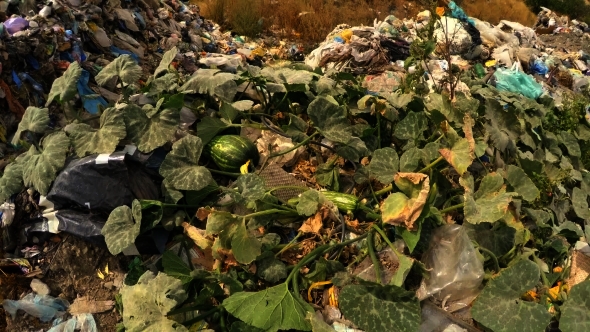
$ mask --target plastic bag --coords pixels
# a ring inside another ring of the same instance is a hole
[[[18,310],[23,310],[29,314],[38,318],[43,322],[47,322],[56,317],[60,317],[64,315],[69,305],[67,301],[60,298],[55,298],[48,295],[34,295],[33,293],[29,293],[22,299],[17,301],[11,300],[4,300],[3,303],[4,310],[9,313],[12,317],[14,319]]]
[[[545,64],[541,59],[536,59],[531,68],[532,73],[536,74],[543,75],[547,74],[549,70],[547,66]]]
[[[448,311],[452,312],[467,306],[475,299],[479,292],[484,276],[483,262],[479,259],[476,251],[465,229],[459,225],[446,225],[435,230],[428,250],[423,256],[422,260],[427,269],[431,271],[429,278],[424,279],[417,295],[420,300],[433,296],[443,302],[443,307],[448,306]]]
[[[496,80],[496,87],[500,90],[508,91],[521,94],[532,99],[537,99],[542,95],[543,91],[542,86],[538,83],[537,83],[533,77],[517,70],[518,63],[517,61],[510,69],[504,69],[500,68],[495,72],[494,76]]]
[[[4,25],[6,29],[11,35],[17,32],[21,31],[25,29],[29,26],[29,22],[25,19],[21,17],[13,17],[15,18],[10,18],[4,22]]]
[[[475,21],[467,16],[463,9],[457,5],[454,1],[449,1],[451,2],[447,5],[451,11],[450,16],[459,20],[463,22],[468,23],[474,26],[475,26]]]

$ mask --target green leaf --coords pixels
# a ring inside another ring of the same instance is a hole
[[[327,98],[319,95],[316,99],[309,104],[307,111],[310,118],[314,124],[326,138],[334,142],[346,144],[352,139],[351,126],[346,116],[346,109],[340,106]]]
[[[418,168],[421,158],[421,152],[418,148],[414,147],[403,153],[400,159],[400,164],[399,168],[400,172],[415,172]]]
[[[181,258],[177,256],[173,251],[167,250],[162,256],[162,262],[163,270],[167,275],[181,280],[183,284],[187,284],[193,279],[191,276],[191,269],[183,262]]]
[[[319,185],[330,189],[334,191],[339,191],[339,170],[340,168],[335,165],[327,163],[323,163],[318,165],[316,169],[315,175],[316,181]]]
[[[414,259],[400,253],[395,250],[395,254],[399,260],[399,264],[396,270],[389,283],[391,285],[402,287],[414,263]]]
[[[472,163],[475,157],[474,152],[470,147],[469,141],[465,138],[461,138],[453,144],[453,145],[450,149],[446,148],[439,150],[440,154],[453,166],[459,175],[464,174]]]
[[[42,142],[43,148],[40,152],[32,145],[23,159],[24,164],[23,171],[23,181],[25,186],[32,186],[43,195],[47,195],[51,185],[56,176],[57,172],[61,170],[65,163],[66,157],[69,147],[69,140],[63,130],[47,135]]]
[[[244,174],[239,177],[236,182],[237,187],[241,194],[244,199],[251,201],[259,200],[263,198],[267,190],[265,184],[264,179],[258,175],[252,173]]]
[[[125,117],[125,122],[127,129],[127,138],[137,145],[138,149],[144,153],[148,153],[172,140],[180,120],[179,109],[175,108],[164,108],[159,110],[149,109],[147,107],[143,109],[136,105],[132,104],[123,105],[123,110]]]
[[[352,137],[346,144],[337,147],[336,152],[339,155],[350,161],[358,162],[362,157],[367,156],[369,153],[364,141],[357,137]]]
[[[349,285],[342,288],[339,295],[339,306],[344,316],[360,328],[367,332],[380,332],[384,331],[399,332],[414,332],[419,330],[421,319],[421,311],[419,302],[412,291],[410,292],[396,286],[362,285]]]
[[[590,280],[586,280],[572,287],[569,293],[569,297],[565,303],[561,307],[561,316],[559,322],[559,327],[561,331],[576,332],[584,332],[590,330]]]
[[[521,295],[535,287],[539,281],[541,271],[534,262],[525,259],[521,259],[514,264],[501,272],[498,276],[491,279],[473,304],[471,311],[473,319],[490,329],[497,332],[519,331],[524,332],[544,332],[551,319],[551,315],[543,305],[532,302],[527,302],[520,299]]]
[[[273,256],[275,255],[270,255],[270,257],[265,258],[261,260],[257,263],[257,275],[263,279],[271,283],[275,283],[283,279],[286,279],[288,275],[287,269],[284,263]]]
[[[159,74],[164,72],[168,72],[169,70],[170,65],[175,58],[178,52],[178,51],[177,47],[173,47],[173,48],[164,53],[160,62],[158,66],[155,70],[153,76],[155,77],[159,76]]]
[[[15,159],[17,160],[7,165],[4,170],[2,177],[0,179],[0,201],[3,202],[7,200],[11,196],[19,192],[23,189],[23,167],[24,169],[23,157]]]
[[[120,291],[122,297],[123,309],[123,321],[126,331],[165,332],[189,332],[182,324],[169,319],[165,316],[174,308],[185,301],[188,297],[180,280],[167,275],[161,271],[156,277],[151,271],[147,271],[142,275],[134,286],[123,286]]]
[[[498,257],[500,257],[507,253],[513,248],[515,241],[516,230],[502,222],[499,222],[492,225],[491,223],[482,223],[475,225],[467,223],[463,225],[466,229],[467,233],[471,239],[477,242],[482,247],[489,250]]]
[[[109,250],[112,255],[116,255],[120,253],[135,242],[135,240],[139,234],[141,225],[140,220],[134,220],[134,217],[132,213],[132,209],[127,206],[121,206],[116,208],[111,212],[107,221],[101,231],[101,234],[105,237],[105,241]]]
[[[566,147],[569,155],[575,157],[580,157],[581,155],[581,150],[577,140],[574,135],[568,132],[562,130],[561,134],[561,138],[565,147]]]
[[[106,109],[102,114],[100,118],[100,129],[95,129],[88,125],[83,123],[77,124],[69,124],[64,129],[69,136],[76,152],[79,157],[83,157],[90,154],[110,154],[114,152],[120,140],[124,139],[126,135],[126,129],[123,114],[116,109],[112,107]]]
[[[322,204],[325,200],[324,196],[319,192],[315,190],[307,190],[300,195],[298,203],[296,207],[297,211],[300,215],[309,216],[315,214],[320,204]]]
[[[128,55],[121,55],[114,60],[103,68],[95,78],[97,83],[102,86],[106,84],[114,77],[118,77],[123,83],[128,84],[136,83],[140,79],[143,72],[141,67]]]
[[[21,138],[21,134],[26,131],[37,133],[44,133],[48,126],[50,121],[48,112],[48,108],[37,108],[30,105],[25,111],[24,115],[19,124],[16,132],[12,141],[12,145],[18,145]]]
[[[179,90],[180,91],[186,94],[194,93],[203,94],[207,94],[211,96],[216,96],[227,102],[232,102],[237,92],[237,85],[234,80],[238,78],[236,75],[230,73],[222,72],[217,69],[198,69]]]
[[[339,87],[336,81],[330,78],[323,76],[321,76],[318,81],[312,82],[314,89],[318,95],[325,95],[336,96],[344,94],[347,91],[340,87]]]
[[[187,135],[173,144],[172,150],[165,158],[161,165],[159,172],[163,176],[166,183],[177,190],[193,190],[197,191],[206,187],[214,182],[210,172],[205,167],[197,165],[201,154],[203,146],[200,138],[191,135]]]
[[[246,264],[251,264],[261,252],[262,244],[252,235],[248,231],[245,225],[245,220],[236,218],[232,214],[227,212],[215,211],[209,215],[206,227],[206,231],[208,235],[215,234],[219,234],[219,245],[226,249],[232,249],[234,256],[239,263]]]
[[[400,139],[409,140],[417,140],[423,138],[422,134],[428,127],[428,120],[424,114],[424,113],[409,112],[404,119],[401,120],[397,125],[395,129],[394,135]]]
[[[227,123],[218,118],[210,117],[204,117],[197,125],[197,135],[202,141],[205,146],[208,143],[223,130],[229,127]]]
[[[46,107],[50,105],[52,101],[57,100],[62,103],[72,100],[75,96],[77,92],[77,84],[80,77],[82,73],[82,69],[78,63],[79,62],[74,61],[69,65],[67,69],[62,76],[54,80],[47,101],[45,105]]]
[[[311,331],[311,324],[305,319],[307,312],[313,312],[313,308],[307,304],[303,305],[300,301],[296,300],[293,295],[289,292],[287,284],[280,284],[258,292],[244,292],[236,293],[223,301],[223,306],[229,313],[248,324],[269,332],[275,332],[279,330],[294,330]]]
[[[472,175],[465,175],[459,179],[461,185],[465,188],[465,192],[464,196],[465,200],[464,214],[467,221],[473,224],[477,224],[483,222],[494,222],[500,219],[504,216],[515,193],[507,193],[502,176],[496,173],[492,173],[487,175],[483,178],[479,187],[478,191],[474,193],[474,184]]]
[[[178,77],[176,73],[169,73],[154,79],[149,83],[149,91],[146,96],[154,96],[159,95],[166,92],[174,92],[179,88],[178,83]]]
[[[385,199],[380,208],[382,215],[383,222],[391,224],[395,226],[404,226],[411,231],[416,228],[415,222],[420,216],[424,207],[430,191],[429,178],[427,175],[419,173],[396,173],[394,180],[396,185],[402,192],[393,193]]]
[[[134,216],[137,216],[135,220],[141,220],[141,232],[143,232],[153,228],[161,221],[164,213],[163,208],[163,203],[157,200],[134,200],[132,204],[132,211]]]
[[[577,216],[585,220],[590,220],[590,210],[588,204],[587,198],[588,194],[577,187],[574,187],[572,194],[572,203],[573,209]]]
[[[240,321],[237,321],[231,324],[230,332],[264,332],[264,330],[253,327],[245,323]]]
[[[282,127],[283,130],[288,136],[292,138],[293,142],[299,142],[303,141],[307,137],[306,133],[308,129],[308,125],[307,122],[296,115],[289,113],[289,124]]]
[[[506,171],[506,179],[508,182],[521,197],[525,200],[531,202],[538,198],[540,193],[536,186],[524,171],[524,170],[516,166],[512,165],[508,165]]]
[[[397,173],[399,166],[399,158],[395,150],[390,147],[379,149],[374,151],[370,164],[367,168],[371,177],[382,183],[386,185],[392,182],[394,178],[395,173]]]

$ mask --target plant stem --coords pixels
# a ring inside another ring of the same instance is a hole
[[[381,148],[381,123],[380,118],[381,114],[378,112],[376,112],[377,128],[378,144],[378,148]]]
[[[439,211],[441,213],[447,213],[455,210],[460,209],[464,207],[465,203],[459,203],[461,204],[454,205]]]
[[[291,148],[284,151],[279,152],[275,154],[270,155],[268,158],[269,159],[283,155],[295,150],[302,146],[306,145],[312,138],[320,134],[317,131],[315,132],[304,140]]]
[[[283,252],[291,248],[300,236],[304,234],[301,232],[299,232],[289,243],[278,252],[275,255],[275,257],[279,257]]]
[[[388,245],[394,252],[396,255],[400,255],[400,254],[394,246],[393,244],[388,238],[384,231],[378,226],[374,224],[373,226],[372,226],[375,231],[380,234],[380,235]]]
[[[222,309],[222,306],[220,305],[210,310],[202,314],[201,314],[194,318],[185,322],[183,322],[183,325],[188,326],[189,326],[206,318],[214,314]]]
[[[246,218],[246,219],[258,216],[268,215],[271,214],[292,214],[295,212],[276,209],[271,209],[269,210],[268,210],[257,212],[242,216],[238,216],[236,217],[242,218]]]
[[[489,256],[492,260],[494,264],[494,268],[497,274],[498,272],[499,274],[500,270],[499,264],[497,258],[494,253],[493,253],[489,250],[483,247],[480,246],[477,248]]]
[[[214,169],[208,168],[207,169],[212,173],[222,175],[230,176],[234,177],[238,177],[242,175],[241,173],[235,173],[222,171]]]
[[[367,242],[369,255],[373,264],[373,266],[376,276],[376,281],[378,284],[382,284],[381,274],[379,261],[375,253],[374,246],[374,234],[375,230],[371,229],[369,232],[369,237],[368,235]]]
[[[445,159],[441,156],[421,170],[420,169],[419,173],[424,173],[428,172],[428,171],[439,163]]]
[[[389,185],[378,191],[374,192],[375,196],[378,197],[383,195],[393,190],[393,185],[389,184],[391,185]]]

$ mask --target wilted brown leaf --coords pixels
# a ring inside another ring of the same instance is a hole
[[[396,226],[404,226],[410,230],[414,229],[414,223],[419,217],[424,207],[430,191],[429,178],[427,175],[420,173],[404,173],[398,172],[394,177],[394,181],[396,185],[403,193],[394,193],[387,198],[381,206],[383,221]]]
[[[74,301],[68,310],[72,315],[87,313],[91,314],[100,313],[111,310],[114,305],[114,301],[96,301],[92,300],[88,297],[77,297]]]
[[[196,217],[201,221],[205,221],[209,215],[212,211],[211,209],[201,207],[201,208],[198,209],[196,213]]]
[[[197,250],[198,257],[194,258],[191,260],[193,264],[204,267],[205,269],[209,271],[213,270],[214,264],[215,264],[215,260],[213,257],[211,248],[203,249],[205,250],[200,250],[199,248],[195,247],[196,252]]]
[[[299,229],[299,232],[308,233],[320,234],[320,230],[322,229],[324,219],[328,218],[330,212],[328,208],[323,206],[320,210],[316,212],[316,214],[308,218],[302,225]]]

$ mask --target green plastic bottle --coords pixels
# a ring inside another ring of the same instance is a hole
[[[478,78],[483,78],[487,73],[487,72],[481,63],[477,63],[475,66],[475,72]]]

